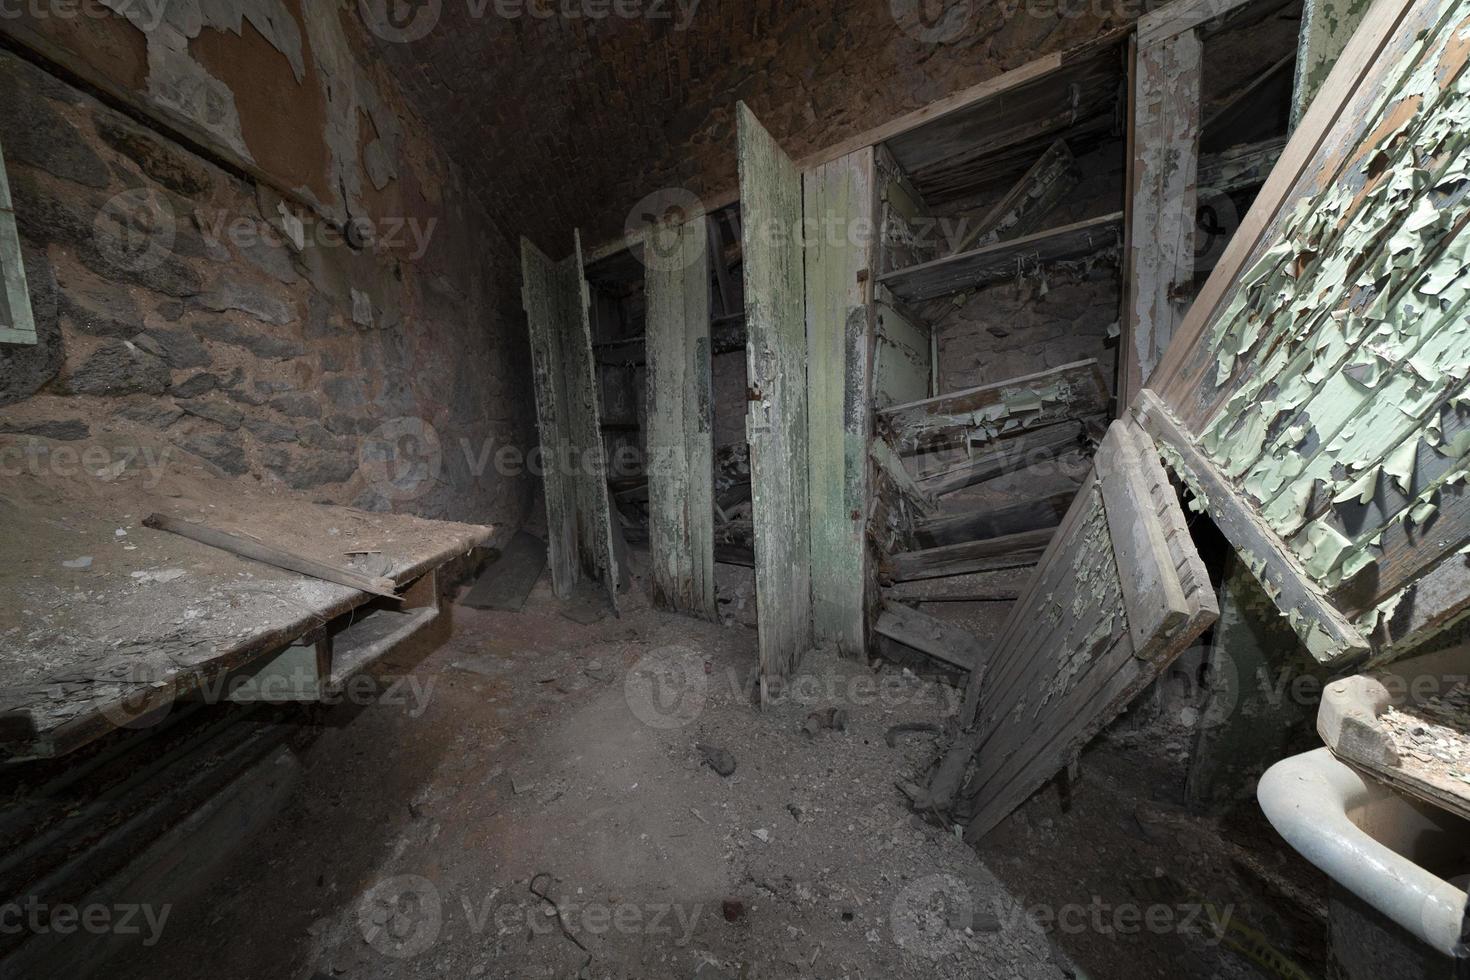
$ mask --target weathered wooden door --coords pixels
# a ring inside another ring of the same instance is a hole
[[[738,107],[738,146],[742,216],[743,271],[747,317],[748,402],[747,436],[750,449],[762,700],[772,695],[772,683],[790,674],[811,642],[810,520],[807,465],[808,423],[802,227],[802,180],[799,171],[743,102]]]
[[[568,598],[583,573],[604,584],[616,611],[618,574],[612,544],[611,514],[601,436],[600,408],[588,310],[589,295],[583,272],[580,236],[575,237],[573,254],[555,263],[528,241],[522,238],[523,304],[528,318],[547,510],[548,554],[556,595]]]
[[[649,529],[655,605],[716,620],[713,547],[713,420],[710,331],[710,269],[707,226],[703,213],[684,216],[685,220],[650,226],[647,232],[658,240],[644,245],[646,316],[647,404],[647,468],[649,483]]]

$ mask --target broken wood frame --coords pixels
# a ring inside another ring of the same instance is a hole
[[[0,344],[18,344],[33,345],[37,343],[37,336],[24,263],[4,159],[3,147],[0,147]]]
[[[983,677],[972,673],[960,719],[963,730],[945,756],[918,805],[969,821],[965,839],[975,842],[1076,757],[1081,749],[1213,622],[1218,612],[1207,574],[1190,537],[1178,500],[1148,436],[1131,423],[1114,422],[1097,455],[1095,465],[1003,628]],[[973,759],[974,771],[967,783],[963,777]]]
[[[548,551],[554,590],[559,598],[567,599],[584,573],[604,584],[614,611],[617,607],[618,570],[615,556],[601,424],[600,404],[588,309],[589,295],[584,275],[579,233],[574,235],[573,254],[555,263],[530,242],[522,238],[523,303],[529,328],[547,511]]]
[[[647,387],[646,396],[649,533],[654,603],[662,608],[713,620],[717,618],[714,573],[713,417],[710,326],[710,267],[712,235],[702,212],[651,228],[643,250],[645,271]]]
[[[1154,375],[1159,407],[1140,416],[1159,431],[1174,430],[1164,445],[1181,476],[1196,483],[1198,505],[1215,519],[1320,662],[1352,661],[1372,645],[1374,660],[1401,655],[1416,643],[1415,626],[1433,633],[1462,615],[1470,596],[1458,551],[1470,542],[1470,499],[1457,475],[1463,471],[1463,381],[1458,364],[1470,355],[1456,314],[1467,290],[1459,281],[1470,213],[1464,182],[1444,179],[1463,159],[1465,51],[1454,40],[1470,21],[1470,6],[1458,0],[1379,0],[1367,14],[1305,114],[1262,191],[1184,320]],[[1393,178],[1415,166],[1431,175],[1422,185],[1391,189]],[[1319,593],[1325,610],[1314,615],[1302,605]],[[1300,317],[1286,308],[1297,300],[1306,305]]]

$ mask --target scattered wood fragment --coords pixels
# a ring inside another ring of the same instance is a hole
[[[268,544],[203,525],[184,521],[159,514],[152,514],[143,521],[144,526],[171,533],[260,562],[398,601],[396,583],[390,578],[364,576],[350,569],[335,566],[277,548]]]

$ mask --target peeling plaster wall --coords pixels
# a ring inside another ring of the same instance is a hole
[[[535,438],[516,280],[483,272],[508,266],[509,244],[467,200],[462,183],[383,77],[362,67],[334,4],[312,4],[304,24],[294,0],[245,4],[177,3],[146,32],[109,14],[91,36],[98,71],[116,71],[129,33],[144,37],[149,65],[144,84],[157,104],[204,120],[225,146],[246,154],[316,209],[238,172],[209,148],[203,156],[10,52],[0,52],[0,123],[41,343],[36,348],[0,347],[0,430],[32,434],[42,452],[108,431],[139,431],[205,458],[226,474],[307,493],[314,499],[515,527],[525,514],[533,480],[494,461],[505,445],[528,449]],[[384,483],[382,455],[407,435],[428,476],[405,489]],[[302,108],[260,143],[249,122],[273,107]],[[321,175],[302,174],[302,146],[320,146]]]

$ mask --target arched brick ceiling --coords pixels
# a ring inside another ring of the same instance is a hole
[[[734,105],[744,99],[792,155],[799,156],[1055,50],[1083,42],[1140,14],[1140,0],[947,0],[947,12],[925,20],[949,40],[922,41],[923,25],[912,17],[913,4],[929,3],[937,14],[939,0],[705,0],[681,11],[672,0],[544,0],[541,8],[662,10],[664,17],[495,17],[496,0],[443,0],[437,21],[422,38],[408,42],[376,41],[424,116],[507,236],[527,235],[554,255],[568,252],[572,227],[581,226],[588,246],[619,234],[626,212],[641,196],[668,185],[715,194],[735,185]],[[523,9],[515,0],[501,0],[500,9]]]

